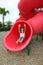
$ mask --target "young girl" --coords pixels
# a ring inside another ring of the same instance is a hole
[[[24,28],[21,28],[21,25],[19,23],[18,28],[20,36],[18,40],[17,41],[17,45],[20,41],[21,44],[24,40],[25,38],[26,27],[26,24],[24,24]]]

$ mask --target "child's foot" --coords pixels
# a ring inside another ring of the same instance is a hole
[[[18,41],[16,41],[16,44],[18,44]]]
[[[20,42],[20,37],[16,42],[16,44],[19,44]]]
[[[21,39],[20,37],[16,42],[16,44],[23,43],[24,39],[24,38]]]

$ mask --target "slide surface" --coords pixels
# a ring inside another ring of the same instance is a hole
[[[38,14],[31,19],[26,21],[22,20],[18,21],[20,20],[16,21],[16,22],[12,27],[8,34],[5,36],[4,40],[4,44],[7,49],[13,52],[18,52],[24,49],[29,45],[33,35],[34,35],[34,33],[35,31],[35,34],[40,33],[42,30],[43,32],[43,12],[39,12]],[[22,29],[24,26],[24,24],[26,24],[26,28],[25,39],[23,42],[23,43],[16,44],[18,43],[16,43],[19,38],[19,34],[18,27],[19,23],[20,24]]]
[[[12,26],[11,30],[9,32],[5,37],[4,40],[4,44],[8,51],[9,50],[13,52],[18,52],[22,50],[27,47],[27,44],[28,46],[32,37],[33,32],[32,29],[31,25],[29,24],[28,26],[28,23],[24,22],[17,22],[13,25],[15,26]],[[26,25],[26,34],[25,32],[26,36],[25,34],[25,39],[23,43],[21,43],[17,44],[16,42],[19,38],[19,37],[18,24],[22,24],[21,25],[22,28],[25,23]]]

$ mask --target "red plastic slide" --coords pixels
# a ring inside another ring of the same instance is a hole
[[[18,8],[21,14],[24,18],[28,19],[32,17],[39,12],[35,10],[35,8],[38,9],[39,8],[43,8],[43,0],[20,0],[20,2],[18,4]]]
[[[7,35],[8,36],[5,36],[4,40],[4,44],[7,49],[11,51],[15,51],[13,52],[17,51],[16,52],[23,50],[26,46],[27,48],[27,46],[29,43],[32,37],[32,34],[33,33],[32,29],[31,25],[25,22],[26,21],[22,21],[20,22],[16,22]],[[19,24],[23,25],[21,26],[22,28],[24,23],[27,25],[26,30],[26,37],[24,42],[22,43],[17,44],[16,41],[18,40],[19,36],[18,28],[18,24]],[[32,33],[31,33],[31,32],[32,32]]]
[[[6,48],[8,50],[12,51],[12,52],[18,52],[24,49],[24,48],[26,48],[29,44],[31,40],[33,35],[37,34],[37,33],[39,33],[43,31],[43,12],[37,12],[34,10],[34,8],[39,8],[39,7],[43,7],[43,3],[42,0],[20,0],[19,4],[18,4],[18,7],[20,11],[20,13],[22,17],[20,17],[12,27],[8,34],[5,36],[5,38],[4,38],[4,44]],[[18,39],[19,37],[18,25],[20,24],[21,25],[21,27],[24,27],[24,24],[26,24],[26,33],[25,33],[26,35],[25,35],[25,40],[22,43],[16,44],[16,42]],[[34,6],[33,3],[34,3]],[[35,2],[36,1],[36,2]],[[35,4],[36,3],[36,4]],[[31,4],[31,5],[30,4]],[[26,6],[26,7],[25,7]]]
[[[25,21],[22,20],[15,23],[8,34],[7,35],[4,39],[4,43],[5,47],[11,51],[17,52],[23,50],[26,46],[27,48],[27,44],[28,46],[30,42],[33,34],[35,33],[35,34],[40,32],[43,31],[43,12],[41,12],[36,15],[36,16],[29,20]],[[24,42],[20,44],[17,45],[16,42],[19,37],[18,26],[18,24],[21,24],[23,28],[23,24],[25,23],[27,27],[26,28],[26,38]],[[35,22],[36,22],[36,23],[35,24]]]

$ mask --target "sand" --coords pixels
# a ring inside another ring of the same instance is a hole
[[[3,40],[4,38],[4,36],[9,32],[0,32],[0,65],[43,65],[43,42],[39,36],[39,38],[36,42],[36,36],[33,37],[29,46],[30,48],[30,55],[28,57],[27,50],[25,49],[22,51],[17,53],[15,52],[9,52],[5,49]]]

